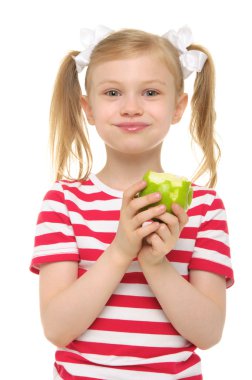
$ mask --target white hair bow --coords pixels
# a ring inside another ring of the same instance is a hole
[[[80,39],[85,49],[81,52],[75,57],[73,57],[75,61],[76,65],[77,72],[80,73],[89,63],[90,57],[92,52],[94,48],[97,44],[111,33],[113,32],[113,30],[104,26],[100,25],[98,26],[97,26],[95,30],[91,30],[86,28],[82,28],[80,31]]]
[[[178,32],[171,30],[166,33],[162,36],[167,39],[177,48],[180,53],[180,60],[182,68],[184,78],[187,78],[193,71],[199,72],[201,71],[207,59],[207,55],[201,51],[195,50],[187,50],[187,47],[191,45],[193,41],[192,33],[189,27],[185,26],[178,30]],[[83,45],[85,49],[74,58],[76,65],[77,72],[80,73],[89,63],[90,57],[93,50],[96,45],[102,40],[106,37],[113,32],[113,30],[104,26],[98,25],[95,30],[91,30],[86,28],[82,28],[80,32],[80,38]]]
[[[207,59],[208,58],[206,54],[198,50],[187,50],[187,47],[193,43],[193,38],[191,30],[188,26],[184,26],[177,31],[171,30],[166,33],[162,36],[170,41],[172,45],[176,47],[180,53],[180,56],[179,56],[182,68],[184,78],[186,78],[193,72],[200,72],[202,69]]]

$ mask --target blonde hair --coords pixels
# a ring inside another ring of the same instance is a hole
[[[75,63],[73,57],[78,55],[79,51],[71,51],[62,62],[56,80],[53,93],[50,112],[50,140],[53,160],[55,165],[56,179],[66,178],[71,179],[71,163],[74,158],[78,161],[78,180],[86,179],[92,168],[92,155],[89,143],[88,133],[81,104],[81,98],[82,94]],[[217,180],[217,165],[220,155],[220,149],[215,139],[214,132],[214,125],[216,117],[214,106],[215,76],[213,61],[208,51],[199,45],[192,45],[187,49],[194,49],[199,50],[207,54],[208,58],[201,72],[196,74],[194,86],[194,92],[191,102],[191,111],[190,131],[193,139],[201,148],[203,152],[203,158],[195,175],[192,180],[194,181],[206,172],[209,171],[209,179],[207,186],[214,187]],[[148,53],[160,57],[165,63],[174,77],[177,95],[184,93],[184,81],[177,49],[165,38],[138,30],[130,29],[125,29],[111,34],[99,43],[92,52],[85,79],[85,87],[88,95],[90,88],[90,80],[93,68],[100,63],[107,61],[132,57]]]

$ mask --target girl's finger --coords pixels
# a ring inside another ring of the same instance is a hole
[[[140,197],[138,197],[132,200],[129,205],[129,208],[131,215],[135,215],[139,214],[144,210],[148,213],[156,202],[160,200],[161,196],[161,194],[159,193],[153,193]],[[146,218],[141,221],[143,222],[147,220]],[[150,215],[149,220],[151,217]],[[145,209],[146,207],[146,211]]]
[[[140,227],[136,230],[136,232],[140,239],[143,239],[155,232],[159,227],[159,222],[149,222],[151,223],[146,223],[146,224]]]
[[[158,217],[165,211],[165,206],[163,205],[157,205],[159,206],[151,207],[144,211],[138,212],[135,216],[133,220],[134,225],[133,223],[134,228],[136,228],[146,222]]]
[[[170,237],[171,236],[171,232],[165,223],[162,223],[156,232],[159,236],[161,240],[165,243]]]
[[[127,189],[124,192],[123,196],[122,207],[126,207],[135,197],[138,192],[142,190],[146,187],[146,182],[142,180],[132,185]]]
[[[188,216],[184,210],[179,204],[173,203],[172,206],[172,210],[178,219],[179,220],[180,230],[181,231],[184,226],[185,226],[188,221]]]
[[[175,236],[179,235],[180,229],[180,225],[178,217],[169,213],[165,212],[164,214],[158,216],[158,219],[162,222],[168,227],[170,234],[173,234],[171,235]]]
[[[150,240],[150,245],[152,245],[153,252],[159,255],[162,254],[163,254],[164,247],[164,243],[157,230],[156,232],[151,235]]]

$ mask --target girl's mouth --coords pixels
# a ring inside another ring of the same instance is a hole
[[[150,124],[142,122],[124,122],[116,125],[118,127],[125,131],[132,132],[134,132],[142,130],[149,126]]]

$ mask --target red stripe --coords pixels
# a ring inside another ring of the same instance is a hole
[[[219,252],[222,254],[227,256],[230,257],[230,250],[229,246],[228,246],[222,242],[209,238],[198,238],[196,241],[195,247],[211,250],[213,250]]]
[[[168,260],[172,262],[189,263],[190,260],[192,255],[192,251],[174,250],[176,249],[172,250],[167,254],[167,256]]]
[[[194,185],[193,183],[192,187],[193,185],[193,198],[196,198],[200,196],[209,195],[207,194],[214,196],[216,196],[216,191],[212,189],[204,189],[202,188],[201,190],[200,186]],[[195,186],[199,187],[197,188],[199,189],[195,189]]]
[[[88,226],[79,224],[74,224],[73,226],[75,234],[75,236],[81,236],[92,237],[102,242],[107,244],[111,244],[115,236],[115,232],[102,232],[98,231],[98,232],[91,230]]]
[[[97,261],[97,260],[104,251],[99,249],[94,249],[88,248],[90,249],[79,248],[80,259],[81,258],[83,260],[93,261]]]
[[[68,373],[64,368],[64,367],[56,363],[55,362],[55,366],[58,373],[63,380],[104,380],[100,378],[96,378],[92,377],[92,378],[85,376],[73,376]]]
[[[122,332],[135,333],[150,334],[173,335],[179,335],[171,323],[165,322],[149,322],[121,320],[113,319],[113,325],[110,319],[102,318],[97,318],[94,322],[88,329],[95,330],[111,331]]]
[[[69,211],[75,212],[82,216],[85,219],[93,221],[95,220],[98,221],[110,221],[110,220],[119,222],[118,221],[120,217],[120,210],[111,210],[107,211],[97,210],[81,210],[75,203],[71,201],[67,201],[67,207]]]
[[[228,233],[228,228],[226,220],[211,220],[209,221],[203,222],[200,227],[200,231],[214,230],[219,231],[223,231],[227,233]]]
[[[204,259],[194,258],[193,258],[190,263],[189,268],[191,270],[203,270],[221,275],[225,277],[233,282],[233,272],[232,268],[226,266],[221,264],[212,262]]]
[[[133,272],[131,273],[126,273],[123,277],[121,281],[123,283],[143,284],[147,284],[146,278],[142,272]]]
[[[154,363],[139,365],[116,366],[117,369],[126,370],[138,371],[150,373],[151,372],[155,373],[178,374],[183,371],[200,362],[199,356],[193,353],[188,360],[180,362],[174,362]],[[56,351],[56,361],[62,361],[71,363],[82,364],[94,364],[100,367],[100,365],[92,362],[87,359],[76,354],[71,352],[63,351]],[[110,367],[105,365],[104,367],[106,368]],[[109,355],[106,352],[105,355]]]
[[[159,303],[155,297],[134,296],[124,295],[117,295],[113,294],[110,298],[106,305],[109,306],[123,307],[136,308],[157,309],[161,309],[161,307]]]
[[[197,235],[198,229],[199,228],[193,227],[187,227],[185,226],[181,232],[180,234],[180,238],[182,238],[187,239],[185,238],[191,239],[195,239]]]
[[[41,245],[47,245],[60,243],[64,244],[65,243],[71,243],[71,242],[76,244],[76,242],[75,237],[71,236],[68,236],[60,232],[56,232],[54,233],[48,233],[41,235],[35,237],[35,247],[37,247]]]
[[[67,346],[67,348],[83,353],[90,353],[102,355],[106,354],[107,355],[114,355],[133,356],[143,358],[151,358],[171,354],[179,353],[184,352],[185,348],[154,347],[146,347],[142,346],[140,347],[136,345],[121,345],[119,341],[118,344],[97,343],[89,342],[84,342],[75,340]],[[196,346],[192,346],[186,347],[186,351],[194,351]]]
[[[147,284],[147,282],[142,272],[133,272],[131,273],[125,273],[121,281],[121,283],[125,283],[140,284]],[[81,268],[79,268],[79,276],[83,275],[86,271],[85,269]]]
[[[202,215],[202,210],[204,205],[200,204],[202,205],[200,205],[193,207],[192,207],[187,211],[188,217],[195,216],[202,216],[203,214]]]
[[[42,256],[36,257],[32,259],[30,267],[30,270],[34,273],[38,274],[39,272],[40,271],[36,268],[33,267],[35,266],[39,266],[39,265],[48,263],[66,261],[79,261],[79,257],[78,254],[74,254],[68,253],[70,254],[61,254]]]
[[[66,200],[71,200],[71,194],[72,194],[80,200],[83,201],[87,202],[100,201],[104,201],[114,199],[116,198],[112,196],[103,192],[99,191],[92,193],[85,193],[81,190],[76,187],[68,187],[64,186],[65,190],[69,193],[66,194]]]
[[[209,210],[222,210],[224,209],[224,205],[222,200],[219,198],[214,198],[213,202],[210,207]]]
[[[65,203],[64,195],[61,191],[55,190],[51,190],[47,192],[44,198],[44,200],[51,200],[56,201],[60,203]]]
[[[71,225],[71,222],[69,217],[59,212],[56,213],[55,211],[41,211],[40,215],[39,213],[37,224],[40,224],[45,222],[56,223],[62,223],[67,225]]]

